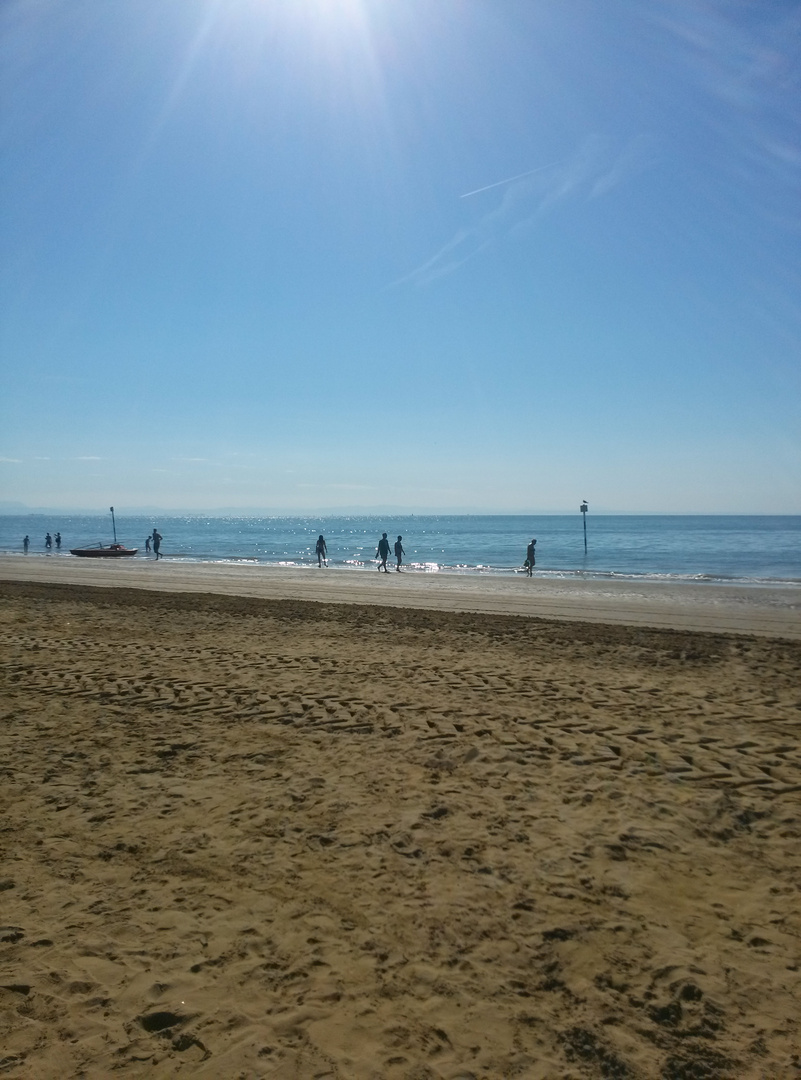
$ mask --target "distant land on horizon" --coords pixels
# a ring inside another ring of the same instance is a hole
[[[441,510],[391,506],[353,506],[342,508],[267,508],[261,507],[171,508],[152,506],[114,507],[118,519],[147,516],[181,517],[294,518],[313,517],[318,518],[392,516],[442,517],[455,516],[518,517],[565,516],[579,515],[578,501],[574,511],[566,509],[496,510],[491,511],[473,508],[445,508]],[[596,510],[589,503],[589,515],[594,517],[611,516],[720,517],[798,517],[798,514],[736,513],[725,511],[708,511],[664,512],[649,510],[619,510],[604,508]],[[109,513],[108,509],[98,508],[32,507],[18,502],[0,501],[0,516],[72,516],[103,517]]]
[[[154,515],[176,516],[242,517],[246,518],[277,517],[336,517],[390,515],[439,516],[516,516],[565,515],[573,512],[563,509],[533,510],[510,509],[503,511],[461,507],[437,509],[417,507],[385,505],[371,506],[349,506],[341,508],[321,507],[292,508],[284,507],[256,507],[250,506],[174,508],[150,505],[128,506],[115,506],[115,513],[118,518]],[[108,508],[32,506],[16,502],[0,501],[0,515],[9,516],[42,515],[89,516],[103,516],[109,513]],[[579,513],[577,501],[575,513]]]

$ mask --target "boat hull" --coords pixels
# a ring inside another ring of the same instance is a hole
[[[118,558],[136,556],[138,549],[128,549],[120,545],[112,545],[108,547],[102,547],[82,549],[70,549],[71,554],[78,557],[95,558]]]

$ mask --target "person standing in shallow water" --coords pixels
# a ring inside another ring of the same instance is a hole
[[[52,551],[52,538],[50,533],[48,532],[45,538],[45,547],[47,551]]]
[[[60,532],[56,532],[55,537],[56,550],[60,552],[62,539]]]
[[[316,554],[318,558],[318,568],[321,568],[324,562],[327,568],[327,549],[325,540],[322,534],[320,535],[316,543]]]
[[[29,549],[30,540],[28,535],[26,535],[23,540],[23,545],[24,553],[27,554]]]
[[[527,576],[531,577],[533,573],[533,569],[535,565],[536,546],[537,540],[533,538],[527,547],[526,553],[526,557],[524,565],[526,569]]]
[[[378,568],[379,573],[383,569],[385,573],[388,573],[386,562],[390,551],[390,547],[386,532],[384,532],[381,539],[378,543],[377,551],[375,557],[380,560]]]
[[[145,548],[146,554],[151,552],[151,538],[148,534],[145,541]]]
[[[402,546],[402,536],[399,535],[394,546],[394,550],[397,561],[396,571],[400,572],[402,562],[402,558],[405,552]]]
[[[160,543],[163,538],[156,528],[154,528],[152,536],[152,545],[157,561],[160,556]]]

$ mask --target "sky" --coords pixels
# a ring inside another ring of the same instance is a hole
[[[594,513],[801,513],[801,66],[801,10],[795,0],[436,0],[6,0],[0,8],[0,250],[0,504],[101,510],[249,508],[275,512],[401,508],[421,512],[574,512],[585,498]]]

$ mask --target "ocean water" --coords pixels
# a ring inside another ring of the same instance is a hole
[[[117,513],[117,539],[140,550],[137,558],[145,558],[145,538],[156,525],[163,537],[162,552],[166,560],[221,561],[316,567],[315,542],[321,532],[327,540],[330,568],[346,567],[374,570],[376,545],[385,530],[391,543],[402,533],[409,573],[520,574],[528,540],[537,537],[536,577],[579,577],[757,583],[784,582],[801,585],[801,516],[587,516],[587,552],[585,556],[581,514],[556,516],[445,515],[290,517],[128,516]],[[31,537],[30,557],[72,558],[68,548],[113,542],[111,516],[34,515],[0,517],[0,552],[22,554],[22,537]],[[62,532],[62,552],[45,556],[45,532]]]

